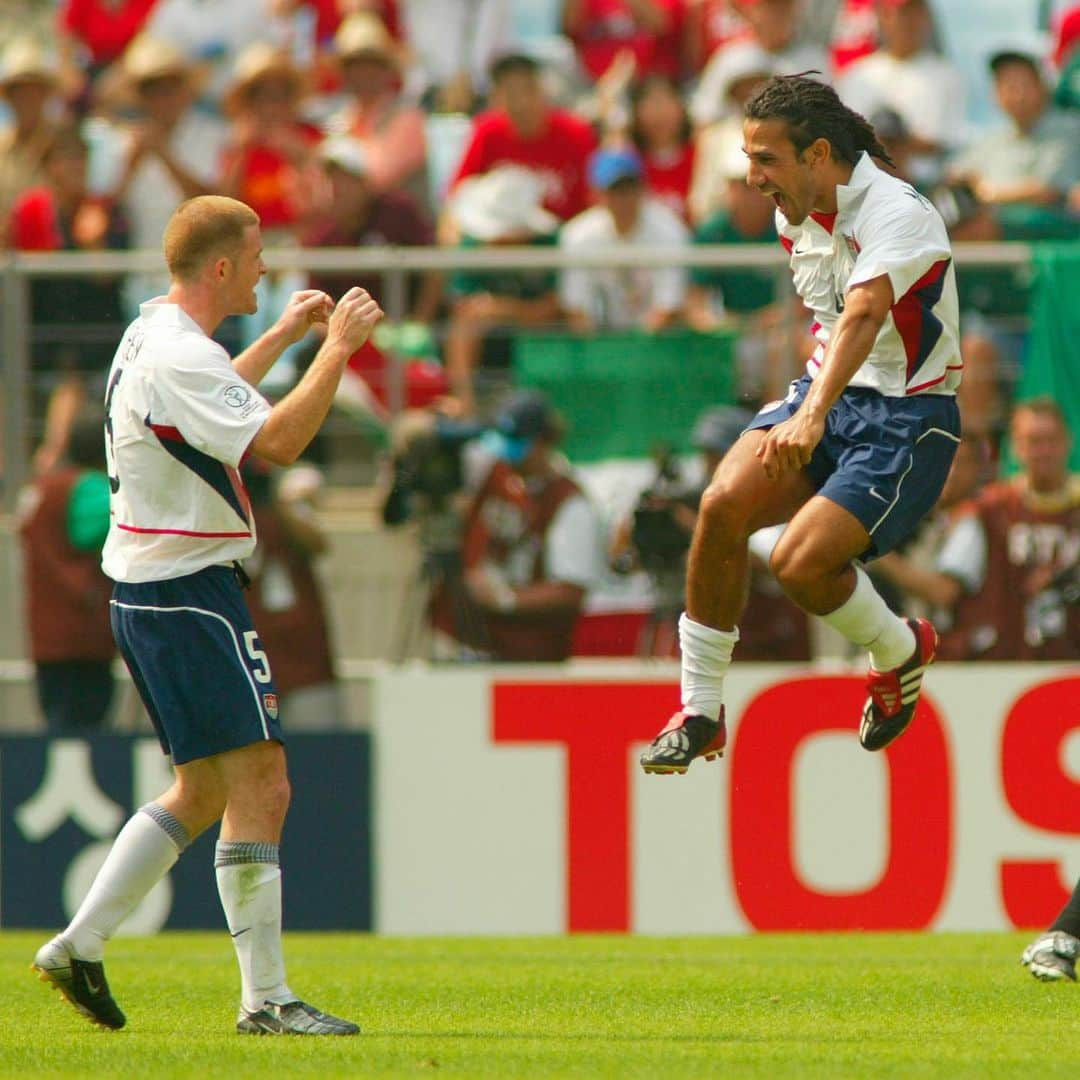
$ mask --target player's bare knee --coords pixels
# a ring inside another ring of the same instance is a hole
[[[807,546],[787,539],[786,533],[774,547],[770,557],[770,568],[777,581],[788,595],[796,599],[816,580],[821,571]]]
[[[711,483],[702,496],[699,511],[699,527],[708,535],[710,545],[734,546],[745,541],[748,535],[749,508],[745,503],[745,499],[727,483],[722,481]]]

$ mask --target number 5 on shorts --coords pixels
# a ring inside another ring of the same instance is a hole
[[[256,630],[250,630],[243,633],[245,647],[250,658],[256,666],[251,670],[255,679],[260,683],[268,683],[271,679],[269,660],[266,653],[258,646],[258,634]]]

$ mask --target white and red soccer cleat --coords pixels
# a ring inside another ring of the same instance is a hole
[[[902,734],[913,719],[920,694],[923,675],[935,656],[939,638],[932,624],[927,619],[907,619],[908,624],[915,635],[916,647],[911,657],[900,667],[882,673],[871,667],[867,677],[868,698],[865,703],[859,733],[860,744],[867,750],[876,751],[882,749]]]

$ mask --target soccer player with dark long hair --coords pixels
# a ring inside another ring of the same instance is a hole
[[[744,135],[748,184],[775,202],[777,232],[788,251],[795,289],[812,314],[817,348],[784,400],[766,404],[722,461],[704,495],[689,558],[685,611],[680,620],[682,706],[640,758],[646,772],[684,772],[696,756],[710,760],[724,750],[723,682],[735,646],[747,585],[747,538],[760,527],[788,523],[770,558],[774,573],[789,597],[869,653],[868,693],[859,728],[860,743],[878,751],[902,733],[914,716],[924,671],[934,657],[938,637],[928,620],[906,620],[889,611],[861,564],[896,547],[935,504],[961,434],[955,392],[960,380],[957,295],[948,236],[939,214],[915,189],[877,166],[890,159],[867,121],[843,105],[832,88],[804,75],[772,78],[745,106]]]

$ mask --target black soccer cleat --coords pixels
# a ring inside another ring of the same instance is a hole
[[[1080,940],[1065,931],[1047,931],[1023,951],[1021,962],[1035,978],[1045,981],[1059,981],[1065,979],[1077,981],[1075,963],[1080,951]]]
[[[267,1034],[280,1035],[339,1036],[359,1034],[360,1028],[354,1023],[329,1015],[299,1000],[282,1004],[267,1002],[258,1010],[251,1012],[241,1008],[236,1027],[237,1033],[262,1035]]]
[[[884,748],[904,732],[914,717],[926,668],[933,662],[938,642],[938,636],[932,624],[927,619],[907,619],[915,637],[916,647],[910,658],[901,666],[886,672],[880,672],[871,667],[867,677],[868,696],[865,703],[859,733],[860,742],[864,749],[876,751]]]
[[[52,985],[80,1013],[97,1026],[113,1030],[123,1028],[126,1022],[125,1017],[110,993],[102,962],[82,960],[76,957],[62,937],[58,936],[39,948],[31,968],[38,973],[39,979]]]
[[[654,774],[684,774],[692,761],[700,756],[709,762],[723,755],[726,742],[726,732],[723,707],[718,721],[714,722],[703,716],[677,711],[639,759],[644,772]]]

